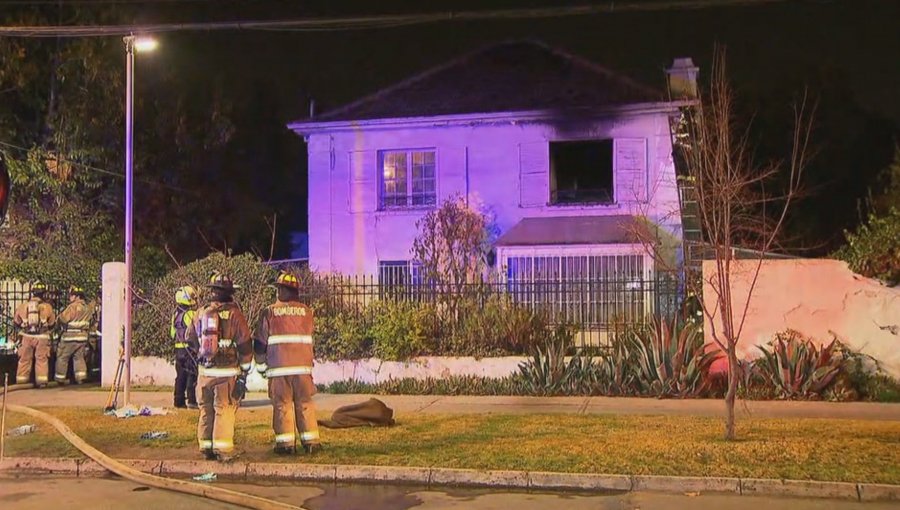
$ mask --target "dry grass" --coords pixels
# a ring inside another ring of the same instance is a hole
[[[714,418],[670,416],[480,415],[398,415],[398,426],[388,429],[322,430],[326,451],[312,459],[317,463],[388,465],[697,476],[730,476],[889,483],[900,484],[900,422],[808,419],[746,419],[738,422],[739,441],[729,443],[721,440],[721,420]],[[123,420],[104,416],[94,409],[52,407],[48,410],[62,419],[90,443],[118,458],[176,459],[198,458],[195,439],[196,411],[184,411],[165,417],[139,417]],[[308,462],[306,457],[282,458],[271,454],[270,410],[246,409],[240,411],[235,441],[247,460],[278,462]],[[8,439],[7,453],[14,456],[76,456],[80,455],[48,426],[40,424],[38,433]],[[160,441],[140,441],[140,433],[153,430],[168,430],[170,438]],[[8,418],[8,428],[34,422],[11,412]]]

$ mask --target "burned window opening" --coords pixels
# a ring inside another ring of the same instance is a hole
[[[599,140],[550,142],[550,204],[555,205],[592,204],[597,205],[614,203],[613,140]]]

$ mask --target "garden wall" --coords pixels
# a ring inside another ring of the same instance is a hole
[[[853,273],[843,261],[820,259],[764,260],[751,300],[738,349],[739,358],[757,358],[760,352],[755,346],[767,344],[777,333],[789,328],[822,342],[830,342],[833,333],[845,344],[880,361],[887,372],[895,377],[900,377],[900,288],[889,288],[876,281]],[[732,282],[735,314],[741,313],[744,306],[757,261],[735,261]],[[715,272],[715,262],[707,261],[703,264],[704,280],[704,299],[708,307],[715,306],[716,296],[706,276]],[[708,317],[704,326],[708,343],[712,341],[712,328]],[[721,328],[719,318],[716,327]]]
[[[452,375],[470,375],[493,378],[501,378],[511,375],[518,370],[518,364],[526,360],[525,357],[510,356],[478,359],[471,357],[422,357],[406,362],[386,362],[376,359],[334,362],[319,361],[314,368],[313,376],[316,383],[321,384],[350,380],[368,383],[377,383],[390,379],[413,378],[417,379],[436,378],[445,378]],[[137,357],[132,360],[133,385],[174,385],[175,369],[172,363],[162,358],[154,357]],[[267,383],[253,370],[248,380],[248,386],[251,391],[264,391]]]

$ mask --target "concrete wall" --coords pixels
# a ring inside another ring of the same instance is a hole
[[[888,288],[876,281],[854,274],[844,262],[822,259],[764,260],[749,306],[738,349],[740,356],[754,358],[759,356],[756,346],[766,344],[777,333],[790,328],[823,342],[831,342],[832,332],[844,343],[879,360],[887,371],[900,378],[900,288]],[[735,315],[744,309],[756,261],[734,262],[736,270],[732,279]],[[704,299],[708,306],[714,306],[717,296],[708,281],[716,272],[715,262],[708,261],[703,264],[705,286]],[[708,342],[713,341],[711,324],[708,319],[705,328]],[[722,321],[716,320],[719,329]]]
[[[308,152],[309,164],[310,266],[319,271],[349,274],[375,274],[379,260],[409,260],[413,240],[417,234],[416,223],[428,210],[378,211],[378,150],[434,148],[436,152],[436,184],[438,203],[457,192],[489,208],[495,216],[501,234],[525,217],[599,215],[646,214],[680,236],[680,220],[668,121],[665,113],[645,113],[576,122],[570,120],[521,122],[511,121],[472,125],[430,125],[426,127],[391,128],[361,127],[354,130],[309,135]],[[617,153],[614,157],[618,167],[637,166],[641,171],[617,171],[614,184],[617,204],[602,206],[549,206],[549,141],[610,138],[616,139]],[[622,156],[629,147],[631,158]]]
[[[406,362],[386,362],[376,359],[334,362],[317,362],[314,368],[313,376],[316,384],[327,384],[339,381],[353,380],[370,383],[376,383],[390,379],[411,378],[422,379],[431,378],[442,378],[454,375],[469,375],[493,378],[502,378],[512,374],[518,370],[518,365],[528,358],[511,356],[507,357],[485,358],[477,359],[470,357],[422,357]],[[175,375],[174,365],[164,359],[155,357],[136,357],[132,361],[133,385],[174,385]],[[248,388],[255,391],[266,390],[266,381],[253,370],[248,380]]]
[[[126,267],[123,262],[109,262],[102,265],[102,279],[101,298],[102,313],[100,326],[102,355],[101,382],[104,387],[113,386],[119,357],[120,345],[123,340],[125,316],[125,289]]]

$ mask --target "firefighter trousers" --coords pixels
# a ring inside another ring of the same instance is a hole
[[[17,352],[19,357],[16,380],[17,384],[29,383],[32,373],[32,363],[34,363],[35,381],[36,385],[43,385],[48,383],[49,367],[49,360],[51,348],[49,335],[42,335],[34,336],[23,333],[21,345]]]
[[[174,405],[177,407],[184,407],[186,403],[197,404],[197,370],[195,357],[184,348],[177,348],[175,351],[175,360],[176,376],[174,394]]]
[[[319,443],[319,436],[315,408],[312,397],[315,393],[315,387],[311,375],[289,375],[285,376],[270,377],[268,382],[269,396],[273,406],[273,427],[275,434],[276,445],[283,446],[295,446],[297,437],[296,433],[299,428],[301,444],[314,444]]]
[[[55,371],[55,378],[57,382],[62,383],[67,382],[67,377],[69,361],[71,358],[73,366],[74,377],[77,383],[82,383],[86,381],[88,376],[86,360],[87,341],[68,341],[62,340],[59,344],[57,351],[57,355]]]
[[[200,414],[198,428],[198,441],[200,451],[211,450],[217,453],[229,454],[234,448],[233,438],[234,434],[235,416],[240,402],[233,395],[236,384],[236,377],[212,377],[200,376],[198,380],[198,386]]]

